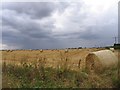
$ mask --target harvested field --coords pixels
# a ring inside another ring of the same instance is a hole
[[[22,62],[27,62],[28,64],[30,63],[37,62],[41,60],[44,60],[46,68],[47,67],[51,67],[55,68],[59,66],[60,63],[63,63],[63,65],[66,61],[67,59],[67,62],[71,69],[75,70],[79,70],[80,69],[85,68],[85,59],[88,54],[89,53],[94,51],[98,51],[101,49],[73,49],[69,50],[69,52],[65,53],[65,50],[43,50],[43,52],[40,51],[42,50],[20,50],[16,51],[12,50],[12,52],[4,51],[2,51],[2,57],[3,61],[5,61],[7,63],[14,63],[19,65]]]
[[[93,48],[89,49],[69,49],[65,54],[65,50],[19,50],[5,51],[3,51],[1,52],[2,56],[2,69],[3,71],[2,76],[3,74],[2,81],[3,79],[2,86],[4,88],[20,88],[29,87],[34,88],[36,87],[41,88],[48,87],[52,88],[69,87],[88,88],[106,88],[119,87],[118,73],[118,69],[117,68],[105,69],[107,70],[101,73],[89,72],[88,72],[85,67],[86,67],[86,58],[89,54],[90,53],[98,51],[105,50],[104,48],[98,48],[100,49]],[[113,53],[118,57],[119,56],[118,51],[115,50]]]

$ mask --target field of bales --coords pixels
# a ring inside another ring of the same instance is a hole
[[[120,86],[120,83],[118,77],[118,67],[104,69],[104,71],[95,73],[94,70],[90,72],[87,70],[86,69],[86,56],[91,52],[105,50],[105,48],[92,48],[90,49],[70,49],[64,50],[66,49],[60,50],[7,50],[1,51],[2,53],[2,88],[116,88]],[[114,53],[117,58],[118,56],[118,52],[120,52],[116,50],[112,53]]]

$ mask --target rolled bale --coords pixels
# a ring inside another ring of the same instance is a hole
[[[32,51],[32,49],[28,49],[31,51]]]
[[[117,67],[118,61],[117,55],[116,57],[115,55],[112,51],[108,50],[100,50],[102,51],[91,52],[87,55],[86,60],[86,68],[88,71],[101,72],[107,69],[113,68]]]
[[[68,49],[64,49],[66,50],[63,52],[68,53]]]
[[[40,52],[43,52],[43,49],[41,49]]]

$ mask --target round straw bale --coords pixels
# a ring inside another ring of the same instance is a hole
[[[68,49],[64,49],[66,50],[63,52],[68,53]]]
[[[43,49],[41,49],[40,52],[43,52]]]
[[[116,67],[118,63],[118,59],[112,51],[108,50],[100,50],[102,51],[91,52],[87,55],[86,60],[86,69],[91,70],[98,71],[99,72],[105,69],[106,68],[111,68]]]

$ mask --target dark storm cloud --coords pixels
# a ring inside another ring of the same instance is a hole
[[[31,2],[25,2],[27,3],[23,2],[17,3],[19,2],[15,3],[16,2],[12,3],[7,3],[9,4],[3,3],[3,9],[6,9],[15,11],[19,14],[26,14],[30,16],[31,18],[36,19],[40,19],[51,15],[51,14],[54,10],[54,4],[50,2],[39,2],[35,3],[37,2],[33,2],[29,3]]]
[[[100,45],[105,44],[111,44],[112,42],[111,37],[112,37],[117,34],[116,33],[117,29],[116,16],[117,15],[114,10],[112,7],[107,10],[103,12],[102,11],[103,15],[99,12],[96,13],[92,7],[93,11],[87,6],[82,1],[78,3],[74,2],[43,2],[35,3],[31,2],[24,3],[26,2],[20,3],[3,3],[2,12],[3,10],[2,19],[2,26],[3,26],[2,30],[2,34],[3,44],[8,46],[10,48],[11,46],[14,50],[15,48],[26,49],[35,49],[44,48],[42,49],[51,48],[65,48],[69,47],[86,46],[91,46],[96,44]],[[114,14],[112,14],[113,12],[114,11]]]
[[[37,23],[31,20],[25,20],[24,18],[20,18],[22,19],[20,20],[14,17],[9,19],[6,19],[6,17],[3,17],[3,25],[4,27],[9,26],[7,29],[6,27],[6,30],[4,30],[4,28],[3,29],[3,33],[5,31],[8,29],[10,29],[11,26],[11,30],[12,28],[13,30],[21,32],[20,34],[24,34],[29,36],[33,36],[30,38],[35,37],[39,37],[37,36],[41,37],[45,37],[49,35],[50,31],[51,30],[49,30],[45,27],[40,24]],[[6,33],[8,33],[7,31]]]
[[[99,37],[99,36],[91,32],[93,31],[89,30],[84,32],[78,37],[80,38],[88,40],[98,39]]]
[[[73,33],[71,33],[59,35],[55,35],[56,37],[63,38],[74,39],[78,39],[89,40],[93,40],[100,39],[100,35],[99,34],[95,34],[95,33],[91,31],[93,30],[88,30],[86,31],[79,32]]]
[[[3,6],[3,10],[2,23],[3,27],[2,34],[3,44],[5,44],[13,46],[18,45],[18,48],[31,48],[35,47],[36,48],[40,48],[42,44],[39,42],[43,42],[42,39],[51,39],[51,28],[53,28],[53,21],[49,20],[48,22],[47,19],[45,23],[41,23],[44,18],[50,18],[49,17],[54,10],[54,6],[53,3],[4,3]],[[37,43],[38,45],[38,46],[35,44],[33,43]],[[38,22],[34,20],[39,20]],[[34,41],[38,40],[37,41],[37,42]],[[43,46],[44,48],[44,45]]]
[[[24,34],[20,32],[20,33],[12,31],[6,31],[8,32],[3,31],[2,36],[3,34],[2,40],[3,38],[3,43],[7,44],[7,45],[11,46],[15,47],[13,46],[19,46],[16,48],[28,49],[32,49],[30,48],[35,49],[39,48],[40,50],[40,48],[47,49],[45,47],[51,48],[50,47],[52,48],[54,45],[54,40],[49,37],[47,39],[47,35],[46,37],[45,34],[41,35],[43,34],[38,35],[40,34],[34,36],[32,33],[32,35],[28,34],[30,35],[26,34]]]

